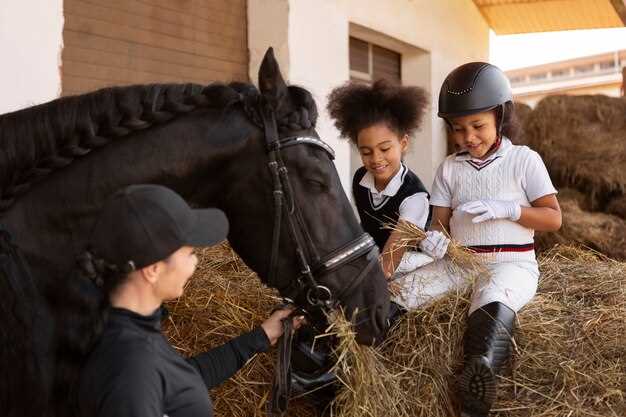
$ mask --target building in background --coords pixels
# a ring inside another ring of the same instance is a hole
[[[574,95],[589,94],[602,94],[615,97],[624,95],[624,73],[626,69],[626,50],[617,51],[578,58],[506,71],[511,83],[516,101],[527,104],[532,107],[545,96],[556,94],[570,94]]]
[[[490,27],[500,34],[541,31],[625,26],[626,13],[623,0],[525,0],[385,0],[120,0],[21,0],[0,2],[0,49],[3,55],[0,70],[0,114],[47,101],[63,95],[82,93],[106,86],[161,82],[256,81],[259,64],[268,46],[273,46],[286,81],[306,87],[312,92],[321,111],[317,129],[321,137],[334,147],[337,155],[336,164],[342,182],[348,191],[351,175],[359,164],[347,141],[341,139],[325,111],[326,98],[331,89],[351,79],[368,83],[382,76],[403,84],[423,87],[431,96],[431,105],[422,128],[415,136],[406,162],[427,184],[431,183],[435,168],[446,154],[445,127],[436,115],[438,89],[450,70],[467,61],[488,60]]]

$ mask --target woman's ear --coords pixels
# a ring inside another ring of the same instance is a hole
[[[161,261],[154,263],[140,269],[141,277],[151,284],[153,284],[157,282],[161,274],[163,266]]]

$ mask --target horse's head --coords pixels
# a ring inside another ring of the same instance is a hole
[[[232,223],[229,239],[235,249],[266,283],[278,289],[280,293],[306,309],[329,306],[340,303],[356,325],[357,339],[360,343],[369,344],[381,339],[386,328],[389,300],[387,285],[377,259],[378,255],[371,238],[363,232],[344,192],[333,162],[333,152],[318,136],[314,128],[318,112],[311,96],[305,89],[286,85],[270,48],[264,59],[259,72],[259,84],[261,95],[247,105],[249,115],[258,125],[241,157],[232,168],[238,171],[239,182],[230,185],[222,201]]]

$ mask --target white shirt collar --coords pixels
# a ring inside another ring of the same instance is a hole
[[[472,160],[480,163],[484,163],[489,161],[498,157],[504,156],[512,146],[512,142],[506,137],[503,137],[500,145],[496,151],[490,155],[485,159],[480,159],[474,158],[466,151],[462,151],[458,152],[455,156],[455,161],[463,161]]]
[[[405,175],[408,170],[403,163],[397,173],[394,175],[387,185],[382,191],[378,191],[375,186],[375,180],[372,174],[368,170],[358,184],[370,190],[373,195],[383,195],[391,197],[395,196],[398,191],[402,185]]]

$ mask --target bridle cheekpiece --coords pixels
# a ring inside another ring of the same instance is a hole
[[[280,138],[278,134],[275,114],[273,108],[262,100],[260,109],[269,160],[268,165],[273,182],[274,222],[268,283],[277,288],[277,274],[282,219],[286,218],[290,234],[295,244],[295,249],[300,269],[300,275],[286,286],[279,289],[287,302],[293,303],[304,293],[304,298],[310,307],[318,307],[328,310],[335,308],[341,298],[351,292],[356,288],[378,260],[378,250],[372,237],[366,232],[314,263],[307,254],[315,252],[310,236],[295,201],[287,167],[283,162],[281,150],[288,147],[302,144],[322,148],[333,160],[335,156],[333,149],[321,139],[311,136],[291,136]],[[368,255],[369,261],[365,268],[335,294],[327,285],[320,284],[320,278],[336,270],[346,264],[364,255]]]

